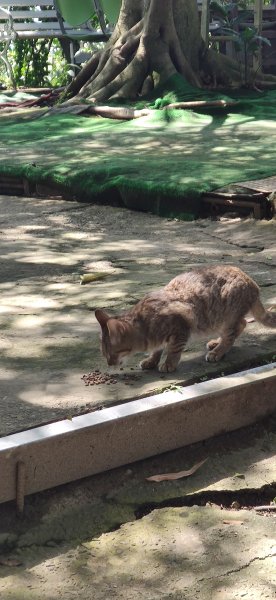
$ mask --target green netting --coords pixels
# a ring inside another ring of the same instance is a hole
[[[153,105],[157,108],[159,108],[167,103],[175,101],[207,100],[214,100],[219,99],[230,100],[229,94],[225,94],[214,91],[197,88],[193,86],[179,74],[176,74],[172,76],[164,83],[155,88],[154,95],[155,101],[154,99]]]
[[[198,214],[199,202],[201,194],[232,183],[268,177],[276,174],[275,148],[276,144],[276,90],[261,95],[256,93],[235,96],[240,102],[230,113],[225,109],[211,109],[205,114],[189,110],[155,110],[152,115],[128,122],[100,118],[58,114],[46,116],[35,119],[13,115],[0,116],[0,153],[0,175],[26,176],[29,181],[60,185],[71,195],[83,200],[118,204],[163,215],[177,214],[184,218]],[[169,81],[162,93],[164,103],[173,92],[175,100],[183,100],[183,92]],[[186,99],[195,99],[195,94],[188,96],[187,85],[184,91]],[[198,98],[204,99],[200,89]]]
[[[175,74],[163,84],[156,88],[154,98],[150,105],[156,108],[161,108],[172,102],[196,101],[199,100],[212,101],[216,100],[235,101],[238,103],[237,109],[232,107],[224,109],[228,112],[232,112],[236,110],[248,113],[249,112],[256,117],[259,115],[267,115],[267,107],[270,111],[269,118],[275,119],[276,115],[276,89],[262,92],[258,92],[253,90],[244,89],[234,90],[224,90],[224,93],[216,91],[196,88],[187,82],[182,76]],[[202,109],[207,113],[212,109]]]

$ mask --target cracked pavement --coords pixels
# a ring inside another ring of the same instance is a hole
[[[22,576],[7,576],[3,591],[3,599],[18,598],[34,599],[75,598],[102,600],[110,598],[157,600],[172,598],[176,600],[233,600],[240,597],[250,600],[273,599],[275,592],[276,579],[275,572],[276,549],[272,526],[273,517],[263,517],[249,511],[226,511],[214,506],[185,508],[166,508],[154,511],[141,520],[123,525],[118,531],[105,534],[90,542],[85,542],[76,549],[69,549],[56,556],[50,556],[40,563],[27,569]],[[24,588],[26,595],[21,595]]]

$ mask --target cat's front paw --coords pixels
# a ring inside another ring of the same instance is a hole
[[[157,364],[156,362],[149,358],[146,358],[140,362],[140,368],[143,370],[150,370],[156,368]]]
[[[211,351],[210,351],[206,354],[205,358],[207,362],[216,362],[220,360],[221,356],[217,354],[215,349]]]
[[[207,350],[214,350],[219,343],[220,342],[220,338],[216,339],[213,339],[208,341],[206,345]]]
[[[174,364],[169,361],[165,361],[165,362],[160,364],[158,368],[158,371],[162,373],[168,373],[173,372],[176,370],[176,366],[178,366]]]

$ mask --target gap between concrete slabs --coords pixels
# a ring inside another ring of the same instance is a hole
[[[228,376],[181,388],[73,418],[72,420],[65,420],[1,438],[0,443],[0,470],[3,484],[0,493],[0,503],[16,498],[22,504],[26,495],[85,477],[209,438],[224,432],[231,431],[251,424],[275,411],[276,407],[276,362]]]

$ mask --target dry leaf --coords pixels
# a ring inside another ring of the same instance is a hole
[[[205,459],[195,464],[191,469],[173,473],[154,475],[145,479],[149,481],[159,482],[167,480],[175,480],[192,475],[194,473],[205,463],[207,459]]]
[[[244,522],[240,520],[223,520],[223,524],[232,525],[240,525],[244,524]]]
[[[87,273],[80,276],[80,284],[82,285],[103,279],[103,278],[107,277],[112,273],[110,272],[97,272],[93,273]]]
[[[22,565],[22,563],[20,560],[11,558],[3,559],[5,558],[0,558],[0,565],[10,567],[17,567]]]

